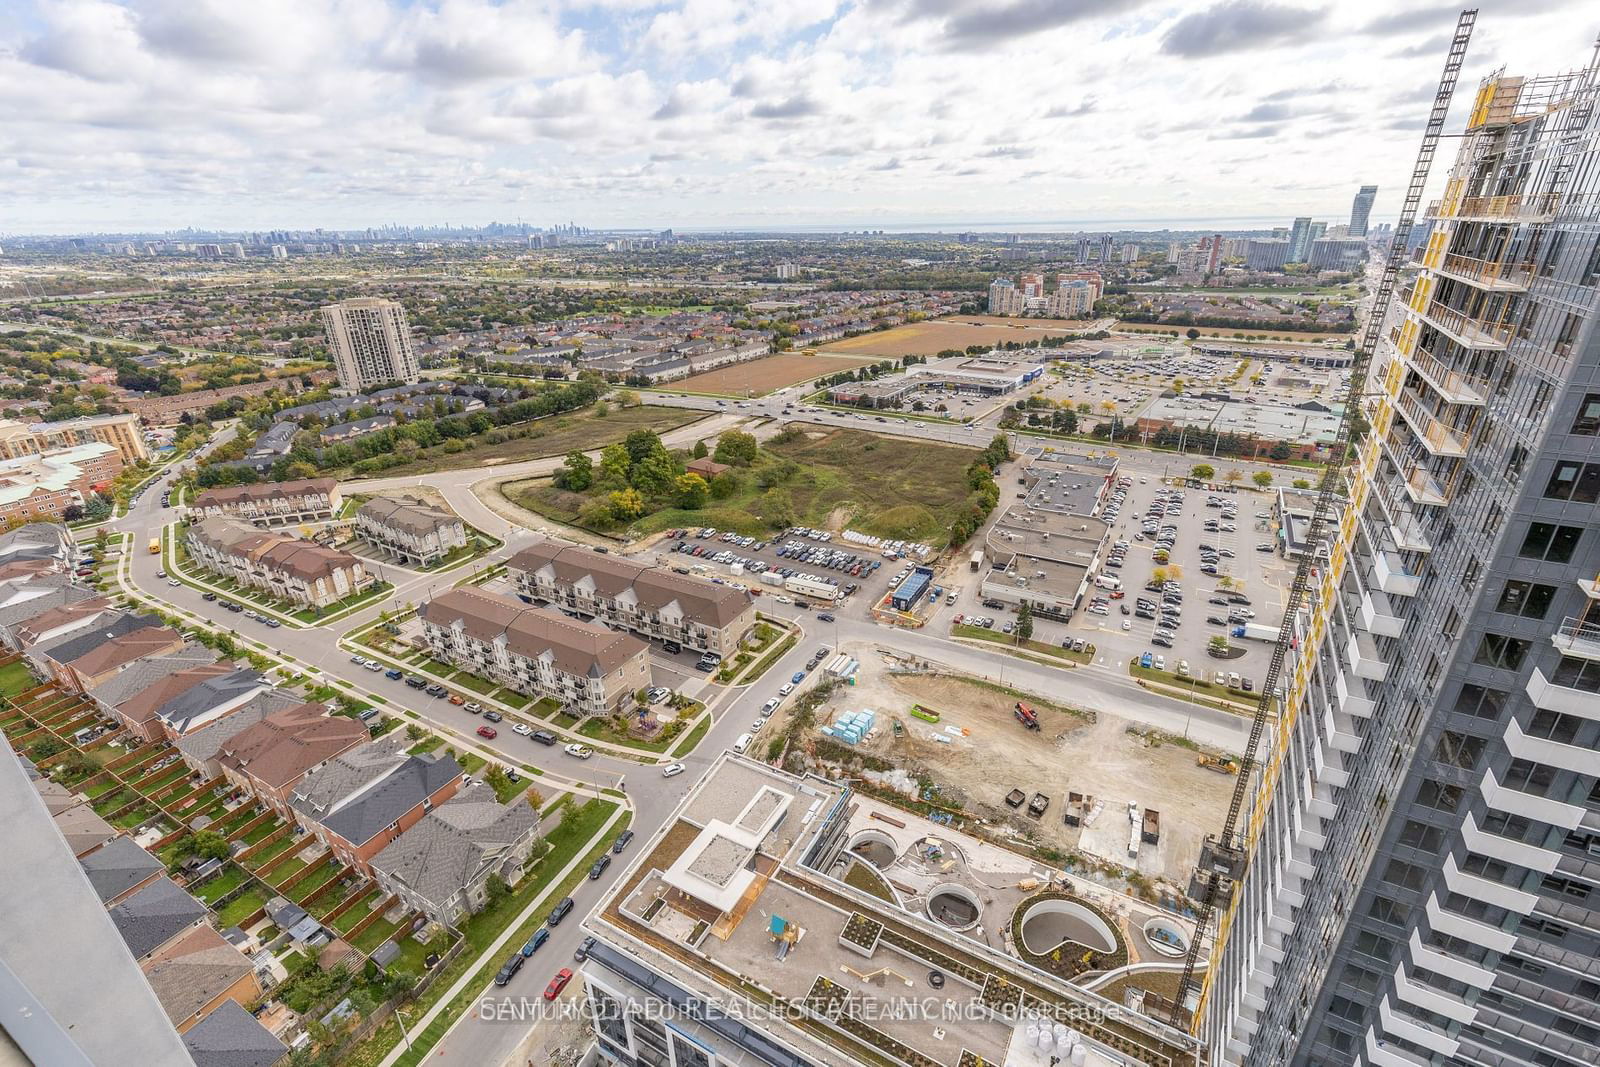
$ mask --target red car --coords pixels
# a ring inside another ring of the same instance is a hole
[[[479,736],[488,739],[493,739],[497,736],[497,732],[493,727],[485,725],[478,728],[476,732]]]
[[[572,977],[573,973],[570,968],[563,968],[551,979],[544,992],[544,999],[551,1001],[555,1000],[566,986]]]

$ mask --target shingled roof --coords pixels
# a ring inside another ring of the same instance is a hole
[[[426,535],[442,527],[451,526],[462,521],[459,517],[447,511],[429,506],[414,500],[400,500],[377,497],[363,503],[356,513],[358,518],[364,516],[382,525],[416,535]]]
[[[544,540],[526,546],[507,561],[511,571],[539,572],[547,569],[560,584],[575,585],[588,578],[602,596],[613,599],[630,591],[643,612],[662,612],[675,604],[685,619],[719,629],[737,619],[750,605],[748,594],[729,585],[721,585],[688,575],[679,575],[667,567],[647,565],[614,555]]]
[[[207,908],[169,878],[162,877],[137,891],[108,911],[111,918],[135,959],[141,959],[160,948],[186,929],[205,919]]]
[[[248,1011],[234,1002],[228,1001],[221,1005],[181,1036],[197,1067],[272,1067],[288,1055],[288,1048]]]
[[[305,703],[272,712],[257,723],[227,738],[218,750],[218,760],[223,766],[241,771],[271,786],[278,787],[292,783],[315,767],[367,741],[370,736],[365,726],[354,718],[328,715],[326,706],[318,703]]]
[[[488,785],[473,785],[433,811],[379,853],[372,861],[373,867],[394,877],[440,908],[452,897],[496,865],[520,840],[538,828],[539,815],[522,797],[510,804],[501,804]]]
[[[459,623],[466,635],[488,644],[503,639],[509,651],[529,659],[539,659],[548,654],[558,669],[577,677],[598,677],[609,674],[639,654],[648,646],[636,636],[527,606],[510,597],[465,588],[449,590],[422,604],[417,613],[427,622],[447,629]]]

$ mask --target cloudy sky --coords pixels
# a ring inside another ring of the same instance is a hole
[[[1300,214],[1342,217],[1358,183],[1379,183],[1378,217],[1396,211],[1457,9],[1424,0],[202,0],[0,0],[0,233],[212,227],[247,228],[515,221],[680,228],[939,225],[1236,220],[1239,227]],[[1453,117],[1458,125],[1477,79],[1495,67],[1542,73],[1587,63],[1600,12],[1590,0],[1484,0]]]

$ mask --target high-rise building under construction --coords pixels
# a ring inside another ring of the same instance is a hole
[[[1600,499],[1600,68],[1569,73],[1535,78],[1494,74],[1479,85],[1443,196],[1425,211],[1432,226],[1371,363],[1360,434],[1283,664],[1280,712],[1267,728],[1260,766],[1239,818],[1236,878],[1218,907],[1218,947],[1202,982],[1196,1026],[1217,1065],[1594,1065],[1600,1037]]]

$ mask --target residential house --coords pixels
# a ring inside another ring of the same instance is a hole
[[[451,589],[422,604],[418,610],[424,640],[435,657],[526,694],[553,698],[568,707],[586,714],[608,714],[625,706],[635,691],[651,683],[646,644],[631,635],[526,606],[511,598],[471,588]]]
[[[413,565],[426,566],[439,561],[456,549],[464,548],[467,543],[466,527],[462,519],[446,510],[429,506],[415,500],[377,497],[365,502],[356,511],[356,530],[360,536],[376,547],[386,549]]]
[[[100,848],[79,857],[79,862],[92,887],[103,904],[111,907],[166,873],[161,862],[127,836],[120,836],[112,839]]]
[[[134,957],[142,962],[181,935],[206,922],[208,908],[166,876],[151,881],[109,909],[110,917]]]
[[[65,571],[70,569],[77,552],[71,533],[64,525],[57,523],[30,523],[0,535],[0,577],[9,577],[4,568],[19,563],[41,563],[47,565],[48,570]]]
[[[476,784],[456,794],[450,801],[438,807],[373,858],[371,866],[377,885],[435,921],[451,926],[485,906],[489,879],[497,875],[509,885],[516,885],[540,832],[538,812],[521,796],[509,804],[501,804],[488,784]]]
[[[686,473],[695,474],[705,479],[708,483],[717,476],[731,470],[730,465],[719,463],[708,457],[702,457],[689,461],[685,466]]]
[[[105,619],[112,614],[120,614],[109,599],[102,596],[93,596],[86,599],[64,603],[23,622],[13,628],[12,633],[18,647],[30,647],[41,642],[65,636]]]
[[[142,656],[166,654],[182,649],[185,643],[178,631],[160,624],[154,617],[120,613],[103,618],[90,625],[53,639],[41,641],[25,649],[24,656],[42,673],[48,675],[69,692],[82,693],[112,677],[126,664]]]
[[[19,576],[7,581],[0,581],[0,639],[9,649],[18,650],[22,647],[15,634],[16,626],[58,606],[96,598],[98,594],[91,590],[72,585],[67,579],[57,575]],[[14,566],[28,567],[33,564],[19,563]]]
[[[238,519],[218,517],[205,519],[189,527],[185,542],[190,557],[208,570],[305,607],[327,607],[368,587],[373,581],[360,557],[279,532],[265,531]]]
[[[320,442],[325,445],[350,441],[396,425],[396,419],[391,415],[380,414],[369,417],[358,419],[325,427],[319,433]]]
[[[370,740],[367,727],[355,718],[328,715],[325,704],[307,703],[273,711],[259,722],[226,738],[215,754],[215,764],[234,786],[248,791],[286,818],[294,818],[290,803],[295,789],[308,775]]]
[[[229,516],[266,526],[330,519],[340,509],[342,502],[337,480],[332,478],[315,478],[208,489],[197,495],[190,507],[190,515],[205,518]]]
[[[221,1004],[183,1034],[183,1040],[196,1067],[274,1067],[288,1058],[289,1049],[249,1011],[230,999]]]
[[[669,567],[647,564],[543,539],[521,550],[508,560],[508,573],[523,600],[552,602],[564,609],[591,616],[601,622],[625,628],[645,638],[669,641],[728,657],[756,622],[755,601],[743,590],[672,571]]]
[[[261,995],[262,991],[251,962],[209,925],[199,925],[158,950],[145,961],[141,968],[171,1022],[181,1035],[230,999],[242,1007],[253,1004]]]
[[[319,770],[305,776],[292,790],[290,803],[297,821],[337,855],[339,859],[370,875],[370,860],[434,808],[452,797],[461,784],[462,769],[453,756],[406,754],[403,734],[362,745],[326,762]]]
[[[269,688],[259,693],[227,714],[178,738],[175,744],[184,760],[194,771],[208,778],[222,774],[222,769],[218,757],[225,746],[231,739],[261,722],[273,713],[301,705],[298,697],[284,690]]]
[[[121,671],[108,679],[87,688],[86,693],[109,718],[117,719],[116,707],[160,679],[183,670],[203,666],[218,661],[215,653],[201,645],[188,645],[173,654],[143,656],[124,665]]]
[[[47,778],[39,777],[33,783],[53,821],[75,857],[80,857],[98,848],[118,835],[118,831],[107,822],[85,801],[84,797]]]
[[[154,742],[168,737],[168,714],[186,716],[197,707],[203,708],[228,696],[240,696],[239,704],[265,686],[261,676],[235,668],[231,663],[216,661],[182,669],[163,676],[131,694],[107,710],[126,728],[147,741]],[[191,690],[197,690],[194,701],[178,701]],[[181,736],[180,730],[171,736]]]

